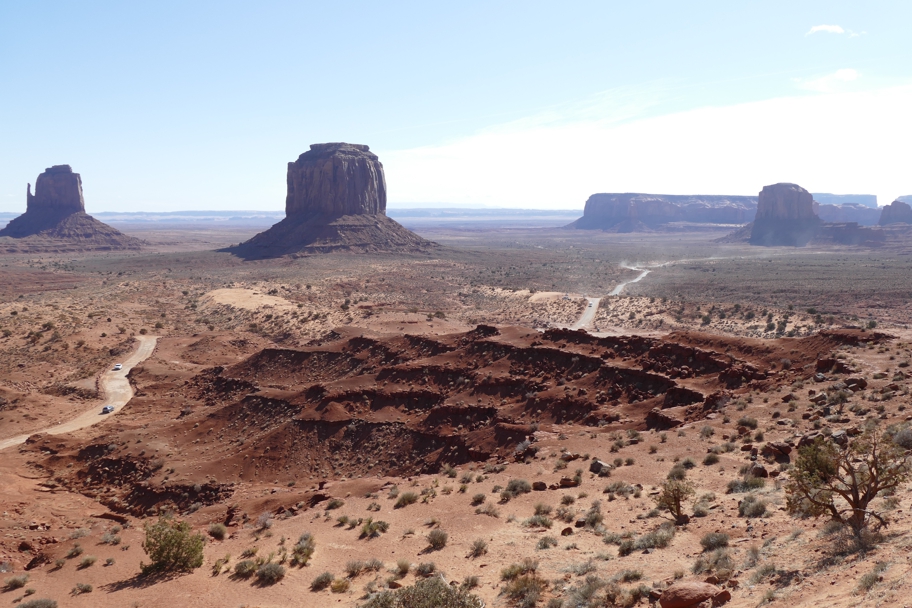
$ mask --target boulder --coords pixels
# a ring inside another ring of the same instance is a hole
[[[774,246],[804,246],[818,234],[822,222],[814,211],[812,195],[806,190],[795,184],[780,183],[764,187],[759,194],[757,212],[752,229],[750,240],[751,245]]]
[[[542,481],[536,481],[532,483],[532,490],[535,491],[543,491],[547,490],[547,485]]]
[[[589,470],[590,472],[599,475],[604,471],[611,471],[611,465],[603,461],[598,460],[594,460],[590,463]]]
[[[654,408],[649,412],[647,413],[645,421],[648,429],[657,429],[662,430],[674,428],[683,424],[683,422],[658,408]]]
[[[663,591],[659,599],[659,605],[663,608],[693,608],[705,601],[709,600],[712,606],[720,606],[731,598],[730,592],[716,585],[703,582],[679,582],[670,586]]]
[[[912,206],[899,200],[897,200],[882,209],[880,218],[878,222],[881,226],[898,223],[907,224],[912,224]]]
[[[753,477],[762,478],[769,478],[769,473],[763,465],[759,463],[754,463],[749,470],[749,475]]]

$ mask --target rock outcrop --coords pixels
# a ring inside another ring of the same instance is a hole
[[[9,222],[0,232],[0,237],[11,237],[7,239],[0,238],[0,251],[15,252],[42,251],[46,252],[139,249],[142,244],[141,240],[126,235],[86,214],[82,189],[81,175],[73,172],[69,165],[58,165],[46,169],[36,180],[35,195],[31,191],[31,183],[27,187],[27,208],[25,213]]]
[[[882,209],[878,224],[882,226],[899,223],[904,224],[912,224],[912,206],[899,200],[897,200]]]
[[[815,198],[814,211],[823,222],[842,223],[853,222],[863,226],[876,226],[881,215],[881,210],[858,204],[849,203],[837,204],[821,204]]]
[[[386,186],[383,167],[376,155],[370,152],[368,146],[344,143],[314,144],[295,161],[288,164],[287,181],[286,218],[229,251],[248,259],[275,257],[292,254],[312,254],[336,251],[369,252],[421,252],[437,245],[418,236],[386,216]]]
[[[763,187],[759,195],[757,212],[751,232],[750,243],[754,245],[773,246],[804,246],[816,236],[820,229],[821,221],[814,211],[812,194],[796,184],[781,183]]]
[[[638,193],[601,193],[590,196],[585,205],[583,217],[569,225],[568,228],[604,230],[614,232],[628,232],[657,229],[666,224],[677,222],[704,224],[742,224],[752,220],[757,208],[757,197],[713,195],[661,195]]]
[[[295,162],[288,163],[286,209],[286,217],[311,217],[315,216],[338,217],[345,215],[371,215],[386,214],[386,186],[383,168],[377,156],[369,151],[369,147],[364,145],[341,143],[312,144],[309,151],[301,154]]]

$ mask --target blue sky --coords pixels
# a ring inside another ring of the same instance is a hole
[[[65,2],[5,0],[0,13],[0,211],[23,211],[26,186],[48,165],[67,163],[82,174],[88,210],[282,209],[286,164],[317,141],[368,143],[385,164],[391,205],[425,203],[580,209],[589,193],[611,191],[751,194],[774,181],[795,181],[813,191],[876,193],[881,204],[912,191],[912,118],[912,49],[907,41],[912,2],[462,2],[458,3],[354,2]]]

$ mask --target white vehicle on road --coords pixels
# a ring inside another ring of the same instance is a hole
[[[118,363],[113,366],[113,371],[118,371],[122,370],[123,366],[121,363]]]
[[[110,405],[106,405],[108,406],[104,406],[102,410],[102,414],[109,414],[114,412],[114,406]]]

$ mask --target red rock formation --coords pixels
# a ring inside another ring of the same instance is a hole
[[[884,226],[891,224],[901,223],[906,224],[912,224],[912,207],[908,204],[899,200],[897,200],[883,208],[878,224]]]
[[[376,215],[386,213],[386,184],[382,165],[377,156],[369,151],[369,147],[364,145],[341,143],[312,144],[309,151],[301,154],[297,161],[288,163],[286,209],[286,217],[321,215],[331,217],[347,215]]]
[[[699,195],[660,195],[636,193],[604,193],[591,195],[586,203],[583,216],[568,227],[583,229],[595,229],[624,232],[655,228],[671,222],[684,222],[727,224],[748,222],[753,218],[756,208],[756,197],[743,196]]]
[[[0,241],[0,250],[11,252],[45,251],[115,250],[140,248],[142,241],[126,235],[86,214],[80,174],[73,172],[69,165],[57,165],[49,168],[37,178],[34,196],[29,183],[27,190],[27,209],[24,214],[12,220],[0,233],[0,237],[13,237],[13,242]]]
[[[246,258],[261,258],[303,253],[312,254],[342,250],[356,252],[408,251],[425,251],[437,245],[416,235],[385,215],[386,201],[386,186],[382,164],[366,145],[339,143],[314,144],[294,162],[288,163],[286,207],[286,219],[229,251]]]
[[[813,198],[809,191],[794,184],[781,183],[764,187],[759,195],[757,213],[751,233],[750,243],[754,245],[775,246],[804,246],[817,235],[821,222],[813,207]]]

